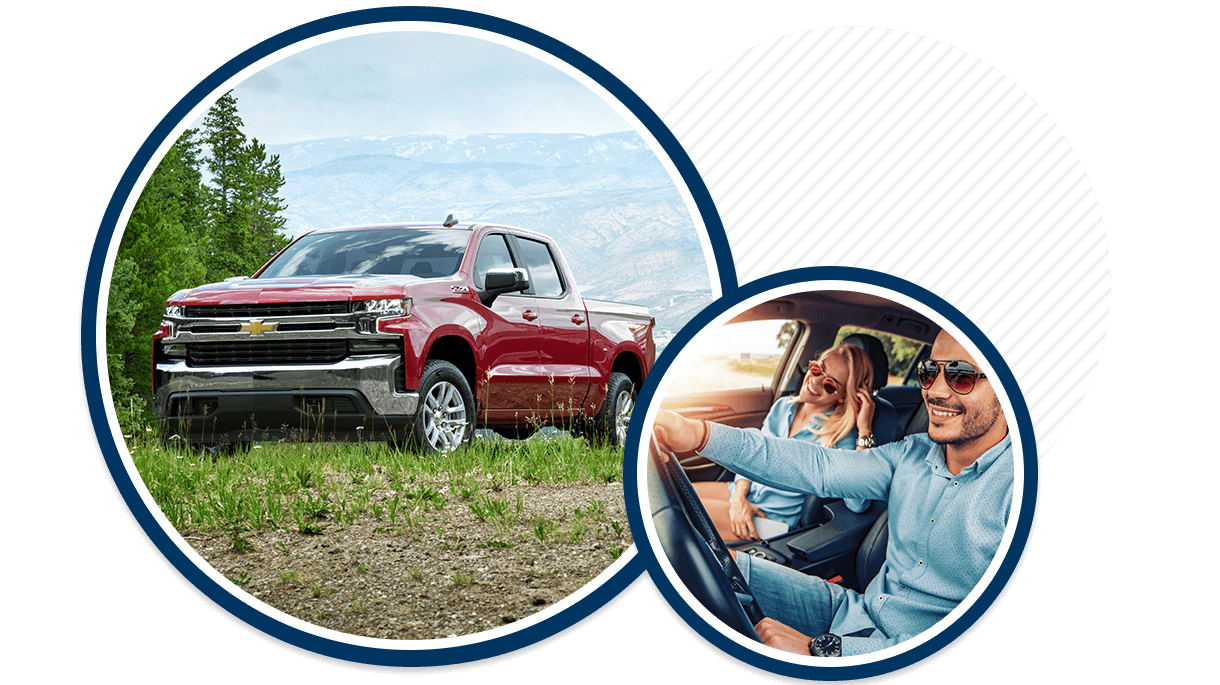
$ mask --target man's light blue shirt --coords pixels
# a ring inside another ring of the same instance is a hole
[[[750,480],[774,487],[828,497],[887,500],[890,529],[886,563],[863,594],[835,587],[833,617],[827,632],[842,636],[873,632],[867,637],[843,637],[844,655],[867,653],[901,642],[928,628],[952,611],[979,582],[999,547],[1011,510],[1014,482],[1013,450],[1008,436],[955,476],[949,472],[942,448],[923,433],[865,451],[835,450],[804,442],[766,436],[756,429],[738,430],[710,423],[710,435],[702,454]],[[745,564],[769,563],[750,557]]]
[[[762,509],[769,519],[784,523],[794,529],[799,523],[807,494],[772,487],[759,483],[752,483],[747,496],[748,501]],[[784,397],[774,403],[763,423],[761,433],[771,436],[820,443],[823,437],[814,432],[822,427],[832,413],[816,414],[796,433],[788,436],[799,405],[795,397]],[[858,434],[855,427],[834,445],[838,449],[854,451]],[[864,500],[846,500],[845,504],[852,511],[861,513],[868,508],[869,503]],[[738,482],[750,479],[738,474],[729,486],[730,498],[734,493]]]

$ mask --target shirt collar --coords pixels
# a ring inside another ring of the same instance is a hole
[[[974,467],[980,475],[986,471],[1003,453],[1011,449],[1011,438],[1007,433],[1002,440],[979,457],[969,468]]]
[[[975,472],[979,475],[983,474],[1002,454],[1011,449],[1011,438],[1007,433],[1002,440],[979,456],[973,463],[963,469],[958,475],[958,478],[970,472]],[[925,459],[934,472],[940,475],[952,477],[947,468],[944,446],[931,441],[931,447]]]

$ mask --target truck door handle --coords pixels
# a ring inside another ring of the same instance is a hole
[[[585,319],[579,314],[574,314],[571,319],[573,324],[580,325],[584,323]]]
[[[527,309],[523,313],[523,318],[529,321],[533,321],[537,319],[538,315]]]

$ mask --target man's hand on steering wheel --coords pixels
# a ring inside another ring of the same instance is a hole
[[[790,627],[771,618],[764,618],[754,626],[761,642],[773,648],[800,655],[810,656],[809,646],[811,638]]]
[[[653,427],[653,434],[660,445],[677,454],[693,452],[703,447],[706,443],[708,429],[705,422],[685,418],[676,413],[660,409],[657,414]],[[668,455],[662,450],[661,457],[663,463],[668,461]]]

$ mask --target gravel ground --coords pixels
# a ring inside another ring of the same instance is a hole
[[[261,601],[301,620],[350,634],[389,639],[427,639],[474,633],[511,623],[552,606],[602,572],[632,541],[623,504],[622,483],[589,485],[520,485],[523,512],[513,526],[477,520],[467,502],[449,493],[446,507],[427,511],[414,528],[366,518],[344,529],[326,528],[322,535],[306,535],[294,529],[265,529],[245,534],[250,549],[239,553],[231,537],[215,532],[188,532],[184,538],[220,573],[241,583],[242,589]],[[547,532],[545,542],[539,540],[536,529],[540,517]],[[511,487],[498,494],[513,503],[517,491]]]

